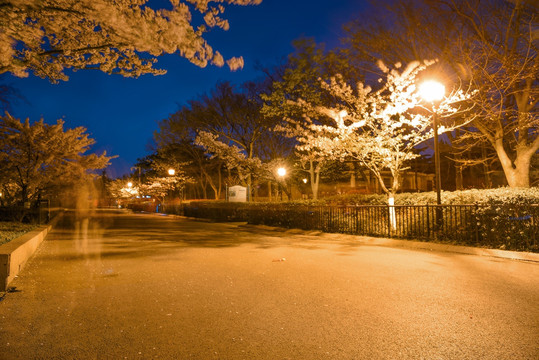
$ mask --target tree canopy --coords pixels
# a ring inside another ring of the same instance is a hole
[[[158,56],[164,54],[178,54],[198,66],[204,67],[209,63],[219,66],[224,65],[225,59],[205,41],[204,35],[210,29],[216,27],[225,30],[229,28],[228,21],[221,16],[225,9],[224,4],[246,5],[259,4],[262,0],[173,0],[164,8],[154,9],[152,1],[144,0],[2,0],[0,4],[0,73],[8,72],[21,77],[27,76],[29,71],[40,77],[53,81],[68,80],[64,69],[97,69],[107,73],[117,73],[124,76],[137,77],[143,74],[163,74],[165,70],[153,68]],[[232,58],[225,62],[234,70],[243,66],[243,58]]]
[[[539,34],[539,10],[535,1],[519,0],[453,0],[443,1],[421,0],[398,0],[377,2],[378,13],[349,24],[346,42],[349,56],[362,66],[368,66],[381,58],[388,62],[406,62],[428,59],[439,59],[439,64],[432,73],[449,86],[453,84],[467,84],[476,91],[470,102],[474,105],[469,114],[476,117],[471,124],[469,136],[489,145],[495,151],[510,187],[528,187],[530,165],[539,150],[538,106],[539,96],[539,60],[538,56]],[[470,120],[463,115],[463,121]]]
[[[53,187],[70,185],[86,179],[90,171],[106,167],[112,157],[108,157],[105,153],[99,155],[91,153],[86,154],[95,141],[89,137],[84,127],[64,130],[64,122],[59,120],[53,125],[46,124],[43,120],[32,123],[28,119],[22,122],[8,114],[0,118],[0,180],[6,197],[23,202],[35,200]]]

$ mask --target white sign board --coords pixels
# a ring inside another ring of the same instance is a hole
[[[237,185],[229,188],[228,189],[228,201],[231,202],[246,202],[247,200],[247,188],[242,186]]]

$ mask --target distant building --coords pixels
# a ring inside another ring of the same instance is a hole
[[[322,196],[327,195],[331,195],[351,193],[366,194],[379,194],[384,193],[378,180],[375,176],[369,172],[365,172],[363,178],[358,178],[355,173],[351,172],[349,182],[345,182],[329,184],[320,183],[320,193]],[[400,192],[413,192],[434,191],[434,174],[428,174],[420,172],[407,172],[402,175]],[[385,186],[390,188],[393,181],[390,171],[381,172]]]

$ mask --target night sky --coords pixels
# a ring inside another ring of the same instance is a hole
[[[211,66],[201,69],[177,55],[160,56],[156,67],[168,70],[167,74],[159,76],[147,75],[135,79],[93,71],[67,72],[71,80],[57,84],[33,76],[23,79],[16,78],[9,75],[2,77],[2,82],[14,86],[26,100],[13,102],[11,113],[16,117],[36,121],[43,117],[49,124],[60,118],[64,119],[66,129],[83,125],[97,142],[90,151],[100,153],[105,149],[109,155],[119,155],[107,170],[108,176],[117,177],[130,172],[131,167],[137,159],[150,153],[147,147],[157,126],[157,122],[175,111],[189,100],[212,89],[218,81],[230,81],[237,84],[262,76],[254,68],[257,61],[266,66],[271,66],[293,51],[291,41],[301,37],[313,37],[318,42],[324,42],[328,48],[336,46],[343,34],[341,26],[354,18],[367,7],[366,0],[264,0],[259,6],[228,6],[223,16],[230,21],[230,29],[226,31],[215,29],[205,36],[209,43],[227,59],[234,56],[243,56],[245,63],[244,69],[233,73],[227,67],[219,68]]]

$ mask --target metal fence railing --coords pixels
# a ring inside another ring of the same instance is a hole
[[[453,205],[394,205],[326,206],[307,206],[271,204],[230,204],[192,203],[183,206],[182,212],[185,216],[211,219],[217,221],[246,221],[252,224],[260,224],[308,230],[318,230],[326,232],[411,239],[427,241],[433,240],[458,244],[515,250],[539,252],[539,205],[505,206]]]

